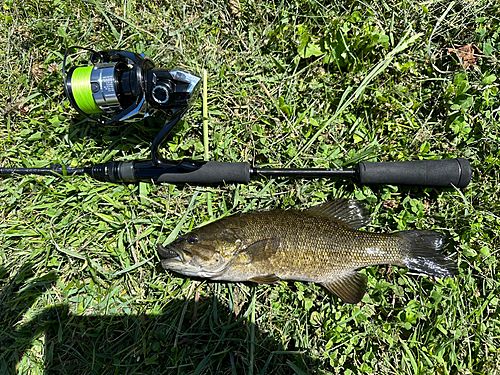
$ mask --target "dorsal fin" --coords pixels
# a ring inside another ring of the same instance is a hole
[[[366,291],[367,279],[366,275],[360,273],[353,271],[348,273],[334,281],[326,283],[322,283],[321,285],[324,286],[327,290],[341,298],[344,302],[354,304],[359,302],[362,298]]]
[[[305,210],[305,212],[313,215],[336,219],[356,229],[357,229],[369,224],[370,220],[361,204],[355,200],[341,199],[336,199]]]

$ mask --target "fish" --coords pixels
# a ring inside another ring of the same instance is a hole
[[[366,292],[367,276],[358,271],[364,267],[387,264],[406,267],[413,271],[439,278],[454,276],[457,265],[449,258],[444,256],[442,251],[445,244],[445,238],[442,234],[428,230],[409,230],[390,233],[376,233],[359,230],[370,222],[364,208],[358,201],[347,199],[337,199],[303,210],[280,210],[258,211],[233,215],[198,228],[178,238],[167,246],[158,246],[158,254],[163,268],[185,276],[217,281],[236,282],[275,283],[281,280],[308,282],[320,284],[343,301],[352,304],[359,303]]]

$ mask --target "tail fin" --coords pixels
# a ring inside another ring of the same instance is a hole
[[[437,277],[444,277],[453,276],[456,272],[456,264],[451,260],[442,255],[441,251],[445,243],[444,236],[438,233],[431,231],[412,230],[399,232],[395,234],[406,242],[406,253],[403,262],[409,269],[429,275]]]

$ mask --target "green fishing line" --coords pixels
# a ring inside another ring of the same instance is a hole
[[[79,67],[75,68],[72,74],[71,79],[71,87],[75,103],[76,103],[80,110],[87,114],[94,114],[101,113],[101,109],[97,105],[94,99],[92,94],[91,83],[91,75],[93,67],[91,66],[84,67]]]

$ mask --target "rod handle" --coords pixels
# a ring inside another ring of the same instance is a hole
[[[208,185],[212,184],[231,183],[249,183],[250,179],[250,164],[243,162],[224,162],[208,161],[194,170],[189,172],[175,173],[170,172],[161,174],[156,181],[159,183],[182,183]]]
[[[470,182],[472,173],[470,164],[467,159],[459,158],[454,159],[434,160],[424,160],[400,162],[362,162],[358,164],[358,175],[360,184],[382,184],[405,185],[433,187],[444,187],[453,185],[459,188],[465,188]]]

